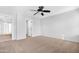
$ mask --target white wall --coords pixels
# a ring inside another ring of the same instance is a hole
[[[79,40],[79,39],[71,39],[72,37],[76,37],[77,36],[78,38],[79,34],[79,14],[78,10],[74,10],[74,11],[67,12],[62,14],[52,16],[45,18],[41,19],[41,26],[42,34],[45,36],[53,37],[57,38],[61,38],[67,40],[74,41],[78,42]]]
[[[41,35],[41,31],[40,24],[40,19],[33,19],[32,24],[32,36],[37,36]]]
[[[25,39],[26,37],[26,21],[24,17],[23,16],[23,10],[25,9],[18,7],[17,6],[16,17],[14,20],[14,21],[12,25],[14,29],[11,31],[13,31],[12,34],[12,39],[15,40]]]

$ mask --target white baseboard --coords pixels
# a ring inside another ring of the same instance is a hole
[[[32,37],[41,36],[41,34],[32,34]]]
[[[79,40],[73,39],[63,39],[65,40],[74,42],[78,42],[79,44]]]
[[[64,35],[42,35],[45,36],[53,38],[62,39],[64,40]]]

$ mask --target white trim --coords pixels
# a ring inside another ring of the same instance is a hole
[[[64,36],[62,35],[59,36],[55,35],[50,36],[52,35],[44,35],[42,36],[47,36],[48,37],[60,39],[64,40]]]
[[[40,34],[32,34],[32,37],[39,36],[43,36]]]
[[[79,44],[79,41],[75,39],[63,39],[65,40],[74,42],[78,42]]]

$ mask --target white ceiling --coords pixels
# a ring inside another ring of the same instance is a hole
[[[45,13],[45,16],[41,16],[39,12],[38,14],[34,16],[32,15],[36,12],[35,11],[31,11],[31,9],[35,9],[34,10],[38,9],[38,6],[0,6],[0,21],[2,21],[2,20],[6,22],[7,20],[7,22],[11,22],[14,16],[15,18],[16,16],[16,14],[20,9],[21,11],[22,12],[24,17],[27,18],[32,17],[30,18],[36,19],[40,18],[38,19],[42,18],[47,17],[49,16],[58,14],[66,12],[74,9],[78,8],[78,6],[45,6],[45,9],[51,10],[51,13]]]

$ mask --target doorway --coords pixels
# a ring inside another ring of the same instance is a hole
[[[2,42],[12,40],[12,24],[10,23],[4,22],[0,22],[0,42]]]
[[[32,20],[26,20],[26,35],[27,39],[28,37],[32,37]]]

